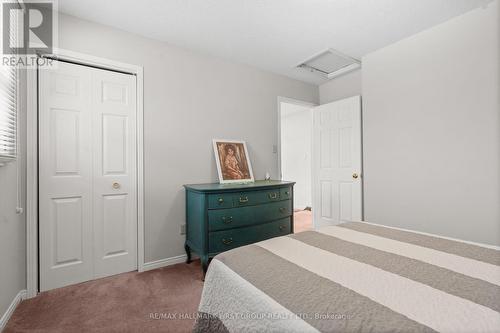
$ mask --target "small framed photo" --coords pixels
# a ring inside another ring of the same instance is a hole
[[[213,141],[213,145],[218,172],[219,180],[221,184],[228,183],[237,183],[254,182],[254,178],[248,153],[245,141],[214,139]]]

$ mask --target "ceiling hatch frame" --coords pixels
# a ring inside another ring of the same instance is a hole
[[[361,68],[361,61],[357,59],[342,53],[332,48],[329,48],[321,52],[320,52],[304,61],[300,62],[296,67],[302,69],[318,74],[324,78],[329,80],[340,76],[348,73],[357,69]],[[340,67],[332,71],[322,69],[315,67],[314,63],[322,60],[326,56],[330,56],[332,55],[336,57],[341,61],[345,63],[340,65]]]

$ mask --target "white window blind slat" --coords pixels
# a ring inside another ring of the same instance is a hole
[[[13,98],[12,95],[13,94],[16,92],[14,91],[11,92],[10,90],[2,91],[0,86],[0,102],[1,104],[5,104],[6,106],[11,107],[16,104],[16,100],[12,99]],[[2,116],[0,116],[0,119],[6,118],[10,118],[13,116],[9,114],[5,114],[2,118]]]
[[[16,118],[15,115],[9,114],[2,115],[0,112],[0,122],[9,122],[7,123],[15,122]],[[2,97],[0,93],[0,109],[3,108],[2,105],[4,105],[4,107],[10,108],[14,107],[16,104],[15,102],[11,102],[7,100],[1,101]]]
[[[11,135],[16,133],[16,129],[14,127],[10,126],[5,126],[5,129],[0,130],[0,135],[6,139],[7,139],[7,137],[11,136]]]
[[[15,127],[10,127],[5,126],[5,129],[1,129],[0,132],[0,136],[4,136],[2,137],[6,138],[14,133],[14,135],[16,131]]]
[[[10,82],[13,80],[15,80],[15,77],[11,77],[13,78],[9,78],[8,81],[6,81],[0,80],[0,86],[2,89],[1,88],[2,93],[4,91],[10,90],[8,91],[13,91],[14,88],[12,87]]]

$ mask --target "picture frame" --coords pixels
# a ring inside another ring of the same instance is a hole
[[[217,139],[213,139],[213,145],[219,180],[220,184],[241,183],[249,183],[254,182],[254,177],[246,143],[247,142],[239,140]]]

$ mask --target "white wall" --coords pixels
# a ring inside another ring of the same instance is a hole
[[[334,79],[326,82],[319,86],[320,104],[324,104],[346,98],[363,94],[362,93],[362,70],[357,70]]]
[[[59,17],[59,47],[79,52],[144,66],[145,162],[145,262],[177,256],[183,254],[184,235],[180,235],[180,225],[185,223],[185,204],[183,184],[213,182],[218,179],[211,144],[213,138],[243,139],[247,141],[250,156],[256,179],[263,179],[267,170],[273,178],[278,178],[278,163],[277,154],[273,153],[273,145],[277,145],[277,96],[283,96],[313,102],[318,101],[318,88],[314,86],[242,65],[231,63],[212,57],[200,55],[171,45],[65,15]]]
[[[26,106],[25,102],[26,88],[25,72],[22,70],[20,81],[20,92],[19,111],[20,133],[21,143],[19,141],[20,155],[16,161],[7,164],[0,168],[0,317],[3,315],[19,291],[26,289],[26,223],[25,214],[16,214],[18,185],[17,182],[18,172],[15,170],[20,166],[19,172],[20,205],[22,208],[26,208],[25,204],[26,192],[24,189],[26,184],[25,169],[26,165],[25,150],[26,147],[24,138],[26,134],[25,130],[26,120],[25,114]]]
[[[312,178],[311,170],[312,138],[312,114],[311,107],[287,103],[281,103],[281,124],[280,128],[281,138],[281,171],[283,180],[295,181],[294,192],[294,208],[301,209],[312,206],[312,190],[311,186]]]
[[[485,9],[481,8],[370,54],[363,59],[363,89],[365,216],[367,221],[428,232],[467,240],[500,245],[500,192],[499,53],[499,8],[496,0]]]

